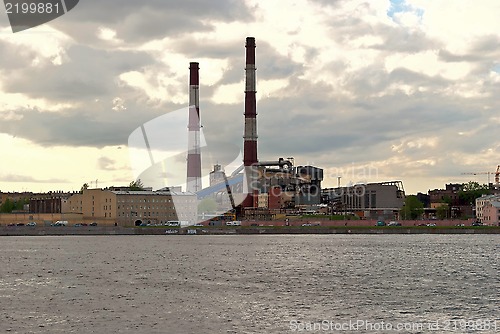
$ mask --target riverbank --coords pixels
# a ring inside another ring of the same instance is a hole
[[[400,226],[390,227],[358,226],[344,227],[332,226],[328,227],[322,226],[260,226],[228,227],[224,226],[204,227],[187,227],[183,228],[161,227],[125,227],[103,226],[68,226],[64,227],[58,226],[38,226],[34,227],[24,226],[0,226],[0,236],[58,236],[67,235],[71,236],[100,235],[229,235],[240,234],[244,235],[249,234],[500,234],[500,227],[484,226],[470,227],[472,226],[458,226],[454,227],[446,226],[429,227],[425,226]]]

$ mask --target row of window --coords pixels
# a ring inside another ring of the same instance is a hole
[[[159,216],[165,217],[163,216],[172,217],[176,217],[176,213],[175,211],[168,213],[166,213],[162,212],[160,215],[160,212],[144,212],[136,214],[134,213],[131,214],[130,212],[120,212],[118,213],[118,217],[161,217]]]
[[[145,209],[149,210],[153,209],[159,210],[163,209],[164,211],[165,209],[167,210],[171,209],[172,210],[176,207],[172,206],[141,206],[143,205],[137,206],[138,205],[124,206],[118,205],[118,210],[122,209],[129,210],[134,210],[132,209],[139,210]]]
[[[164,203],[168,203],[172,202],[172,199],[170,198],[155,199],[155,198],[150,199],[146,199],[142,198],[143,199],[124,198],[118,198],[117,202],[120,203]]]

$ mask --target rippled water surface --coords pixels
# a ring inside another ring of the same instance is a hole
[[[343,332],[392,332],[380,324],[426,324],[403,332],[417,333],[466,332],[500,333],[500,237],[483,235],[347,235],[235,236],[158,236],[0,237],[0,333],[284,333],[296,331],[309,332],[339,332],[334,326],[363,320],[365,327],[348,328]],[[459,327],[459,321],[473,321],[491,324],[483,327]]]

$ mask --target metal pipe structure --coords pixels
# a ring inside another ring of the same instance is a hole
[[[190,76],[189,99],[188,141],[187,170],[187,191],[195,193],[202,189],[201,178],[201,163],[200,140],[200,130],[201,126],[200,124],[199,101],[199,62],[190,62]]]
[[[285,170],[291,171],[293,166],[292,162],[288,160],[284,160],[283,158],[279,158],[279,160],[277,161],[261,161],[256,164],[259,166],[267,167],[270,166],[279,166],[279,169],[282,170],[287,169]]]
[[[256,165],[258,161],[257,158],[257,149],[256,96],[256,78],[255,55],[255,50],[256,46],[254,37],[246,37],[246,56],[245,79],[245,110],[244,114],[245,118],[244,139],[244,156],[243,161],[245,169],[247,191],[249,194],[243,201],[242,206],[245,208],[254,207],[254,200],[253,198],[255,194],[254,183],[257,177]]]

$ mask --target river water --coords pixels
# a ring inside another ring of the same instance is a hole
[[[485,235],[278,235],[170,236],[0,237],[0,333],[305,333],[346,332],[353,333],[500,333],[500,237]]]

